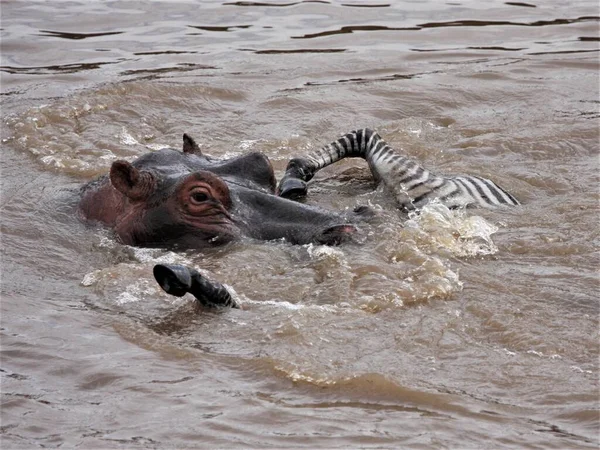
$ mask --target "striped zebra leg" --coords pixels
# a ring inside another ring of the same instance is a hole
[[[375,136],[380,140],[382,139],[376,133],[369,129],[363,129],[348,133],[337,140],[315,151],[304,157],[299,157],[291,159],[288,164],[284,175],[278,186],[277,195],[287,198],[299,198],[305,196],[307,192],[307,182],[311,180],[317,171],[346,157],[359,157],[366,158],[366,149],[370,143],[370,139]]]
[[[503,205],[516,206],[520,204],[516,198],[499,186],[490,180],[485,178],[465,175],[466,176],[451,176],[446,178],[462,192],[461,194],[464,199],[463,204],[466,206],[470,206],[493,207]]]
[[[361,157],[366,160],[376,180],[381,180],[394,195],[402,209],[411,210],[419,207],[436,198],[450,208],[473,206],[493,207],[499,205],[515,205],[519,204],[515,198],[491,181],[483,178],[471,176],[442,176],[433,174],[413,160],[400,154],[392,148],[375,132],[369,129],[361,129],[347,134],[328,145],[302,158],[295,158],[290,161],[278,189],[278,195],[293,199],[307,194],[307,183],[317,171],[345,157]]]

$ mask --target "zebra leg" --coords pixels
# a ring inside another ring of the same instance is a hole
[[[231,295],[221,283],[209,280],[197,271],[181,265],[165,265],[159,264],[154,266],[153,273],[156,280],[164,291],[174,296],[181,297],[187,293],[191,293],[204,307],[214,308],[215,307],[226,307],[239,308],[239,306],[231,296]]]
[[[401,209],[408,211],[420,208],[434,199],[451,209],[465,207],[485,207],[490,208],[502,205],[516,206],[520,203],[509,193],[490,180],[474,176],[445,176],[433,174],[415,161],[400,155],[386,144],[367,149],[366,159],[373,173],[383,181],[389,191],[393,194]]]
[[[345,157],[361,157],[366,160],[376,181],[381,180],[393,194],[401,209],[410,210],[420,207],[436,198],[450,208],[473,206],[493,207],[499,205],[518,205],[519,203],[515,198],[490,180],[471,176],[440,176],[432,173],[413,160],[400,154],[392,148],[375,132],[369,129],[360,129],[347,134],[328,145],[302,158],[295,158],[290,161],[278,189],[278,194],[283,197],[296,198],[307,194],[307,183],[317,171]]]
[[[302,158],[294,158],[287,164],[286,171],[277,188],[276,195],[290,199],[298,199],[306,196],[308,190],[307,183],[314,175],[316,171],[312,166],[310,160]]]
[[[456,192],[461,194],[453,194],[456,198],[452,201],[456,202],[462,196],[462,202],[459,202],[459,206],[469,206],[492,207],[503,205],[516,206],[520,204],[516,198],[492,181],[481,177],[464,175],[466,176],[458,176],[448,177],[448,183],[457,186]]]
[[[288,164],[285,174],[279,184],[277,191],[277,195],[287,198],[299,198],[305,196],[307,192],[307,182],[311,180],[316,172],[325,167],[347,157],[360,157],[365,158],[365,152],[369,139],[378,135],[370,129],[363,129],[348,133],[339,139],[304,157],[293,158]]]
[[[435,177],[410,159],[403,156],[393,149],[373,130],[367,128],[349,132],[339,139],[304,157],[292,159],[288,164],[286,171],[278,187],[278,195],[288,198],[297,198],[307,195],[307,183],[317,171],[346,157],[360,157],[366,160],[376,181],[383,181],[386,186],[391,189],[402,208],[413,209],[411,200],[402,182],[412,183],[413,180],[421,185],[425,182],[430,183],[439,182],[439,177]]]

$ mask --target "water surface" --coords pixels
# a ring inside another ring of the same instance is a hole
[[[351,448],[597,448],[599,444],[598,372],[599,342],[598,268],[599,14],[597,2],[436,2],[382,1],[147,2],[19,1],[2,3],[1,57],[2,167],[1,435],[3,448],[67,447],[90,448]],[[407,219],[371,181],[364,161],[347,160],[317,174],[307,202],[339,210],[366,204],[381,210],[382,219],[364,229],[365,242],[333,248],[244,241],[203,252],[180,253],[123,246],[108,231],[83,225],[74,216],[79,185],[107,171],[114,159],[130,159],[165,146],[180,147],[183,132],[192,134],[206,153],[222,158],[258,149],[270,157],[280,178],[290,157],[304,154],[355,128],[368,126],[433,171],[485,175],[505,187],[524,204],[516,209],[450,211],[436,204]],[[190,298],[176,299],[161,292],[150,274],[156,262],[183,262],[232,287],[245,309],[237,311],[202,311]]]

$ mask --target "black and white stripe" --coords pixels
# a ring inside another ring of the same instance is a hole
[[[402,208],[409,210],[421,207],[432,200],[437,199],[450,208],[474,206],[481,207],[494,207],[502,205],[519,205],[518,201],[510,194],[490,180],[475,176],[446,176],[433,174],[415,161],[400,154],[389,146],[376,132],[366,128],[348,133],[337,140],[302,158],[295,158],[290,161],[278,190],[280,195],[286,197],[295,197],[306,194],[306,182],[310,180],[317,171],[346,157],[361,157],[366,160],[376,180],[381,181],[392,191]]]

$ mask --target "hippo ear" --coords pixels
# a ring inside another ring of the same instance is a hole
[[[183,133],[183,152],[185,153],[189,153],[198,155],[202,155],[201,149],[199,147],[192,137],[187,134]]]
[[[142,200],[148,198],[154,190],[156,186],[156,181],[153,175],[149,172],[139,170],[127,161],[121,160],[117,160],[112,164],[110,172],[110,180],[113,186],[120,192],[133,200]]]

